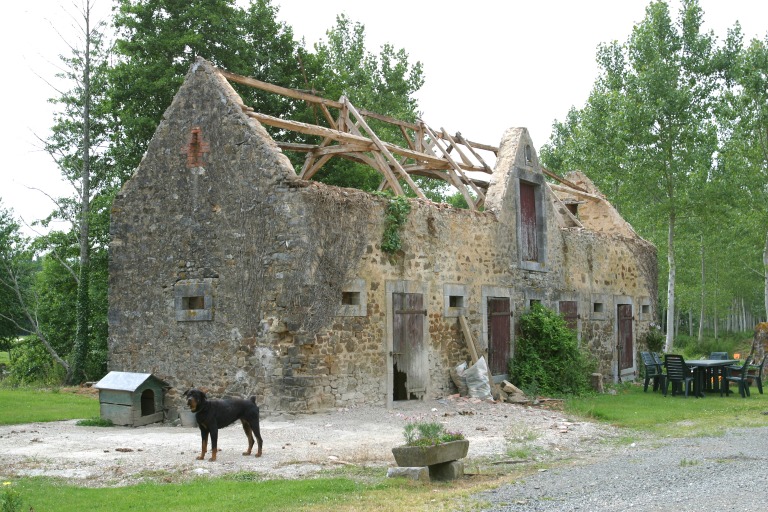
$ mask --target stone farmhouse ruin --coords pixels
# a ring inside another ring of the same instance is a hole
[[[561,312],[599,362],[600,371],[609,382],[636,377],[639,341],[655,317],[657,276],[656,247],[639,237],[583,174],[576,172],[552,184],[540,165],[526,128],[508,129],[497,149],[422,124],[399,123],[408,143],[399,148],[378,138],[365,120],[396,121],[355,108],[343,98],[336,102],[238,77],[199,59],[192,67],[161,122],[139,167],[114,201],[111,224],[109,315],[109,370],[151,373],[170,385],[167,403],[191,386],[206,388],[213,396],[254,394],[266,411],[310,411],[368,403],[392,405],[394,401],[442,396],[456,392],[448,371],[469,357],[470,336],[497,379],[503,378],[515,349],[516,319],[535,301]],[[402,248],[392,255],[381,250],[388,199],[361,191],[328,186],[308,179],[327,158],[342,155],[374,166],[383,174],[382,187],[401,194],[400,184],[416,174],[448,180],[467,197],[470,208],[460,209],[428,201],[413,182],[417,194],[401,232]],[[230,82],[258,86],[318,104],[330,126],[307,125],[265,116],[244,105]],[[324,142],[315,146],[275,142],[262,124],[321,136]],[[298,174],[282,151],[306,151],[305,168]],[[497,154],[494,170],[483,162],[483,150]]]

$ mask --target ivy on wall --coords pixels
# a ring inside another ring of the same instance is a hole
[[[385,211],[385,226],[382,239],[382,250],[387,253],[393,254],[400,250],[402,245],[400,234],[401,227],[404,225],[411,210],[411,205],[407,198],[403,196],[389,196],[383,193],[376,193],[377,196],[386,198],[389,201]]]

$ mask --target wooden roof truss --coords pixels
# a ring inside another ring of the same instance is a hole
[[[305,144],[275,141],[283,150],[307,153],[299,176],[304,179],[311,179],[332,157],[340,157],[367,164],[383,176],[378,190],[390,190],[399,195],[404,195],[403,182],[420,198],[427,199],[412,176],[422,176],[446,181],[462,194],[471,210],[476,210],[484,204],[488,181],[492,169],[481,156],[483,151],[498,155],[498,147],[469,141],[459,133],[451,136],[443,127],[436,131],[421,120],[416,123],[410,123],[355,107],[344,95],[337,102],[295,89],[285,88],[219,69],[220,74],[230,81],[287,97],[308,102],[320,111],[327,125],[311,124],[279,118],[257,112],[251,107],[243,106],[245,113],[265,125],[322,138],[320,144]],[[371,119],[395,126],[403,137],[399,145],[381,139],[369,125]],[[335,117],[331,109],[336,111]]]

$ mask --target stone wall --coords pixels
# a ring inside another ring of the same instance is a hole
[[[656,279],[655,248],[635,236],[564,227],[552,191],[542,186],[542,227],[546,253],[535,271],[519,258],[515,187],[518,179],[537,179],[538,161],[522,150],[532,144],[524,128],[506,132],[484,212],[470,212],[415,199],[402,235],[402,250],[392,256],[380,250],[386,200],[357,190],[334,188],[297,179],[288,161],[260,125],[243,114],[240,97],[208,63],[200,60],[192,69],[156,133],[141,164],[113,203],[110,255],[110,370],[150,372],[172,385],[169,402],[190,386],[204,387],[214,396],[255,394],[264,411],[308,411],[366,403],[389,403],[392,399],[392,292],[417,291],[424,296],[427,397],[454,393],[448,370],[469,356],[456,316],[463,312],[481,349],[488,348],[486,297],[509,296],[515,316],[537,299],[554,308],[562,298],[579,301],[581,341],[600,359],[602,373],[615,380],[620,376],[616,369],[615,314],[591,315],[591,306],[597,296],[614,307],[614,297],[647,312],[636,316],[636,340],[653,318]],[[449,308],[446,303],[450,294],[461,294],[461,308]],[[355,299],[345,304],[345,294]]]

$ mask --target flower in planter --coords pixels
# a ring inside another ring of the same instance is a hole
[[[404,428],[404,436],[406,446],[430,446],[442,443],[466,439],[461,432],[456,432],[446,431],[442,424],[434,422],[421,422],[407,423]]]

